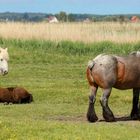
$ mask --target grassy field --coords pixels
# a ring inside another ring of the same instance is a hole
[[[88,105],[88,97],[89,89],[86,78],[85,72],[88,60],[92,59],[96,55],[102,53],[117,53],[115,54],[125,55],[134,50],[140,50],[140,43],[119,43],[103,42],[84,44],[86,43],[65,41],[57,42],[33,40],[24,40],[4,39],[0,38],[0,46],[4,47],[8,47],[10,56],[9,67],[9,74],[1,78],[0,83],[1,87],[16,86],[20,86],[24,87],[33,94],[34,102],[30,104],[18,105],[6,105],[0,104],[0,128],[1,132],[0,139],[3,140],[71,140],[92,140],[90,139],[99,140],[139,140],[140,138],[139,132],[140,128],[140,121],[122,121],[121,117],[125,117],[129,116],[131,110],[132,90],[124,91],[113,89],[109,103],[115,115],[118,119],[118,121],[114,123],[108,123],[103,121],[101,107],[99,103],[99,99],[102,94],[99,89],[96,104],[96,110],[100,121],[96,123],[89,123],[86,119],[86,113]]]
[[[0,23],[0,37],[2,37],[7,39],[11,38],[18,39],[31,39],[44,40],[61,41],[65,40],[76,41],[82,41],[88,43],[103,41],[111,41],[120,43],[129,43],[140,42],[140,23],[125,23],[121,24],[118,22],[110,22],[80,23],[82,22],[76,23],[65,23],[51,24],[43,22],[41,23],[24,23],[12,22],[8,22],[6,23]]]

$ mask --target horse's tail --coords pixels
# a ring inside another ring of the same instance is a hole
[[[91,72],[92,72],[93,66],[94,68],[95,62],[93,61],[89,61],[88,63],[87,72],[86,70],[87,79],[90,85],[93,85],[94,80]]]

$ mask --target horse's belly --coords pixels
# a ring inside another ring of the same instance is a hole
[[[129,80],[125,81],[122,81],[116,82],[114,86],[112,86],[118,89],[123,89],[121,90],[125,89],[123,90],[127,89],[138,88],[140,88],[140,79],[135,80],[137,81],[130,80],[129,82]]]
[[[125,63],[125,61],[123,62],[118,62],[117,68],[118,68],[117,74],[117,78],[116,82],[113,87],[117,88],[118,89],[129,89],[136,88],[140,88],[140,68],[139,66],[134,63],[136,62],[130,63],[132,61]]]

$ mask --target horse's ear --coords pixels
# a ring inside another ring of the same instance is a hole
[[[6,51],[8,51],[8,48],[5,48]]]
[[[8,48],[4,48],[6,49],[0,47],[0,52],[4,51],[2,50],[8,51]]]

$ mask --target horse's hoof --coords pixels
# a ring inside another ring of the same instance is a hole
[[[114,115],[112,114],[108,114],[104,112],[103,111],[103,116],[106,122],[115,122],[116,121]]]
[[[136,114],[131,114],[131,119],[134,120],[140,120],[140,115]]]
[[[87,114],[87,120],[90,122],[96,122],[98,119],[99,118],[95,115],[97,114]]]
[[[109,117],[104,120],[107,122],[115,122],[116,121],[114,117]]]

